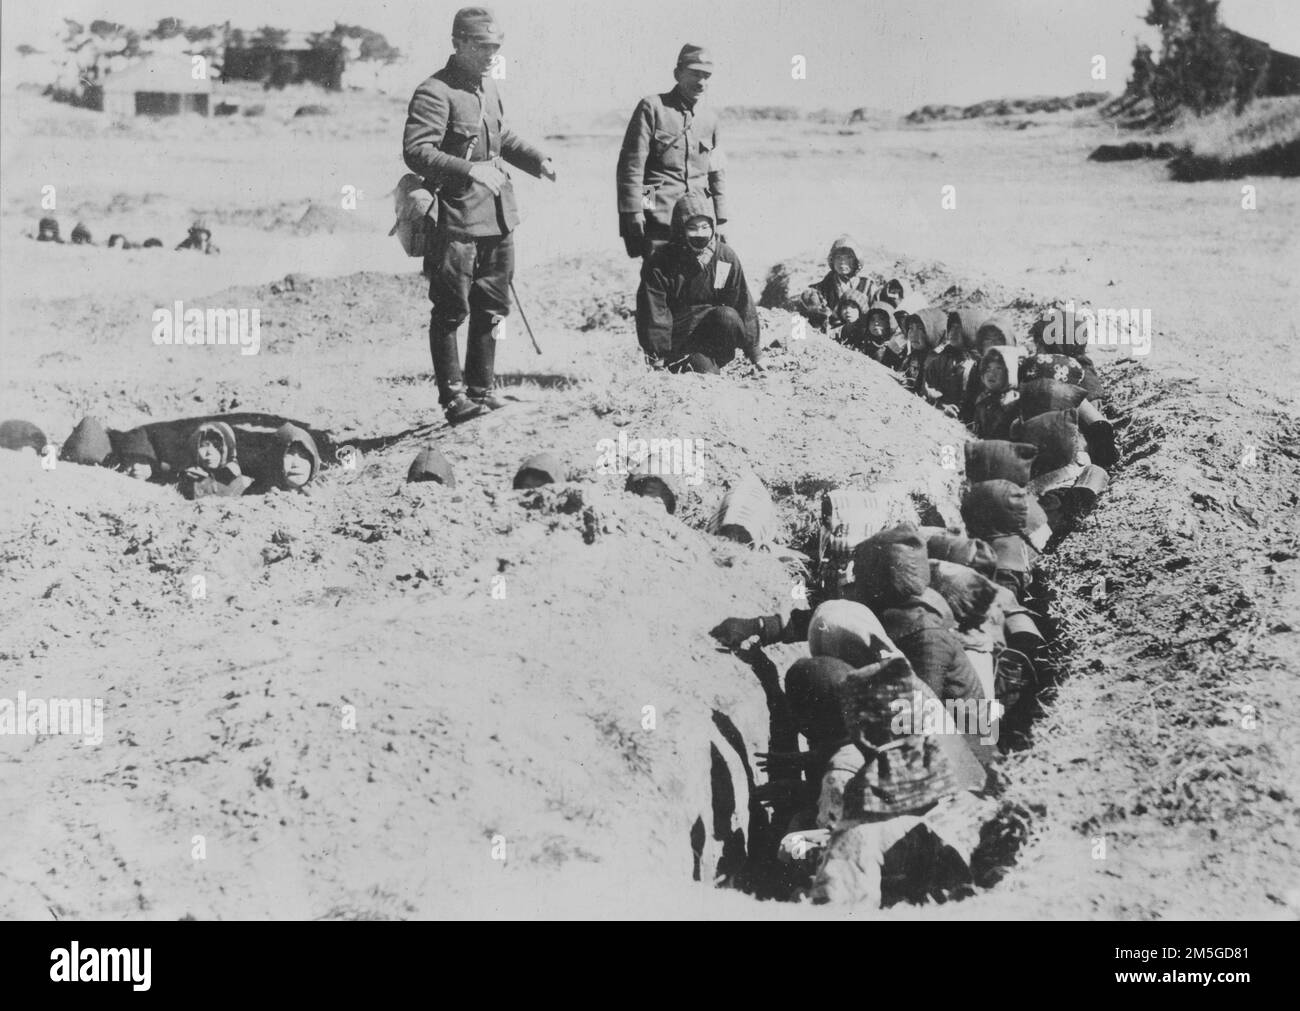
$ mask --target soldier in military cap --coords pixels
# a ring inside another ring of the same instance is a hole
[[[513,232],[519,220],[507,164],[554,182],[555,173],[551,160],[515,135],[504,123],[503,107],[495,82],[488,76],[505,35],[491,12],[482,6],[459,9],[453,21],[453,53],[445,66],[419,85],[409,105],[403,140],[404,163],[437,195],[438,223],[425,257],[432,305],[429,338],[440,403],[453,425],[503,405],[492,393],[495,354],[494,329],[510,311],[510,287],[514,266]],[[468,316],[469,326],[463,375],[457,343],[458,329]]]
[[[725,176],[718,144],[718,121],[715,113],[701,104],[713,71],[713,62],[705,48],[689,44],[682,47],[674,73],[677,83],[670,92],[642,97],[630,119],[618,162],[617,182],[620,229],[629,257],[647,257],[671,240],[672,211],[678,200],[689,192],[712,198],[716,224],[720,229],[728,218],[725,200]]]

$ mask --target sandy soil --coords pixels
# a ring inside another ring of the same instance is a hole
[[[774,555],[731,546],[701,532],[727,481],[752,467],[775,493],[787,542],[802,547],[825,486],[894,487],[902,503],[948,505],[953,488],[938,451],[966,437],[863,359],[816,340],[775,352],[766,376],[739,367],[720,379],[649,376],[637,362],[628,308],[636,274],[613,233],[615,135],[554,140],[561,185],[522,179],[519,288],[545,354],[512,331],[497,359],[510,408],[454,433],[440,427],[428,368],[423,283],[387,233],[402,106],[376,97],[313,120],[288,121],[293,95],[260,120],[110,125],[26,95],[4,105],[0,255],[8,266],[0,283],[0,415],[36,420],[56,442],[88,411],[114,427],[222,410],[259,409],[311,420],[347,439],[389,439],[355,471],[329,470],[314,496],[198,504],[111,474],[0,452],[5,689],[106,699],[105,744],[93,749],[59,737],[0,737],[12,857],[0,871],[0,914],[12,917],[414,917],[460,915],[830,916],[694,884],[693,876],[752,886],[739,851],[771,845],[762,809],[748,803],[754,758],[781,731],[765,690],[798,650],[740,658],[715,650],[706,630],[724,615],[766,612],[789,597],[794,573]],[[897,266],[933,297],[1029,310],[1064,297],[1152,310],[1156,335],[1148,358],[1103,363],[1124,427],[1125,463],[1105,504],[1051,563],[1072,659],[1029,748],[1004,765],[1005,799],[1030,825],[1029,841],[1001,882],[960,903],[892,909],[891,916],[1118,917],[1296,915],[1296,445],[1294,285],[1300,182],[1265,179],[1178,186],[1153,165],[1085,162],[1107,129],[1069,115],[1032,117],[1024,130],[982,123],[887,131],[778,124],[734,126],[728,141],[736,222],[727,229],[757,290],[768,267],[795,254],[810,280],[822,246],[843,229],[859,234],[879,270]],[[676,518],[621,492],[621,477],[597,473],[596,443],[618,433],[704,440],[706,475]],[[262,308],[262,353],[152,345],[149,313],[174,301]],[[212,220],[221,257],[31,243],[44,184],[56,185],[64,233],[82,217],[102,243],[112,231],[177,243],[194,212]],[[572,483],[535,493],[510,492],[510,475],[527,452],[555,448],[568,460]],[[431,437],[456,465],[456,489],[402,484],[410,456]],[[1257,185],[1259,211],[1240,209],[1241,184]],[[709,839],[701,861],[691,855],[697,818]],[[339,206],[343,185],[361,190],[356,211]],[[941,186],[957,186],[957,210],[940,209]],[[767,332],[783,336],[786,316],[768,312]],[[1224,713],[1254,705],[1251,729]],[[1097,836],[1111,841],[1105,862],[1091,856]]]

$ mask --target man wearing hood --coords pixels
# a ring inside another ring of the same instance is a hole
[[[716,371],[731,361],[739,347],[751,362],[758,363],[761,357],[758,316],[737,254],[717,236],[712,202],[704,195],[688,194],[677,201],[672,213],[672,241],[645,261],[637,297],[636,321],[639,342],[650,364],[678,371]]]
[[[445,66],[418,86],[409,106],[403,141],[404,162],[437,197],[437,226],[424,262],[432,305],[428,338],[442,407],[452,425],[504,405],[493,396],[495,331],[510,310],[510,288],[514,267],[513,231],[520,221],[506,164],[554,182],[555,173],[550,159],[515,135],[504,123],[503,105],[490,71],[505,37],[489,9],[468,6],[455,14],[452,39],[455,51]],[[458,329],[468,316],[469,326],[463,375],[457,342]]]
[[[688,44],[681,48],[674,74],[677,83],[671,91],[642,98],[634,111],[626,131],[617,166],[617,191],[620,231],[629,257],[647,259],[671,240],[673,208],[681,197],[691,192],[711,198],[717,228],[726,223],[725,174],[718,145],[718,120],[715,113],[701,104],[714,68],[709,54],[703,47]]]

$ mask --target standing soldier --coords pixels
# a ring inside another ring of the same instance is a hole
[[[712,110],[698,107],[714,68],[706,50],[689,44],[682,47],[674,74],[677,83],[670,92],[646,97],[639,102],[628,125],[618,163],[617,177],[620,232],[630,257],[647,257],[670,241],[673,209],[679,199],[691,191],[712,198],[716,224],[720,228],[726,223],[725,176],[718,144],[717,116]]]
[[[555,173],[551,160],[512,133],[504,122],[502,103],[494,81],[488,76],[504,38],[492,13],[482,6],[459,9],[453,21],[453,53],[445,66],[418,86],[409,106],[403,141],[404,162],[437,195],[438,221],[424,260],[432,305],[429,339],[440,404],[454,425],[504,405],[492,394],[496,327],[510,312],[510,287],[514,266],[513,231],[519,220],[510,179],[503,162],[554,182]],[[461,369],[456,333],[468,316],[469,322],[464,376]]]

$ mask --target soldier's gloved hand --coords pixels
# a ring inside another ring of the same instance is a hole
[[[719,241],[723,244],[727,244],[727,239],[721,228],[726,224],[726,219],[717,219],[715,233]]]
[[[490,163],[486,162],[477,162],[472,165],[468,177],[475,182],[486,187],[495,195],[500,195],[500,190],[506,180],[505,174],[499,169]]]
[[[639,243],[643,242],[645,237],[644,218],[641,212],[620,212],[620,236],[626,239],[630,239]]]
[[[761,628],[759,619],[728,618],[709,631],[711,636],[727,649],[737,649],[748,639],[760,634]]]
[[[552,158],[546,158],[542,163],[540,167],[541,175],[552,182],[556,182],[556,173]]]

